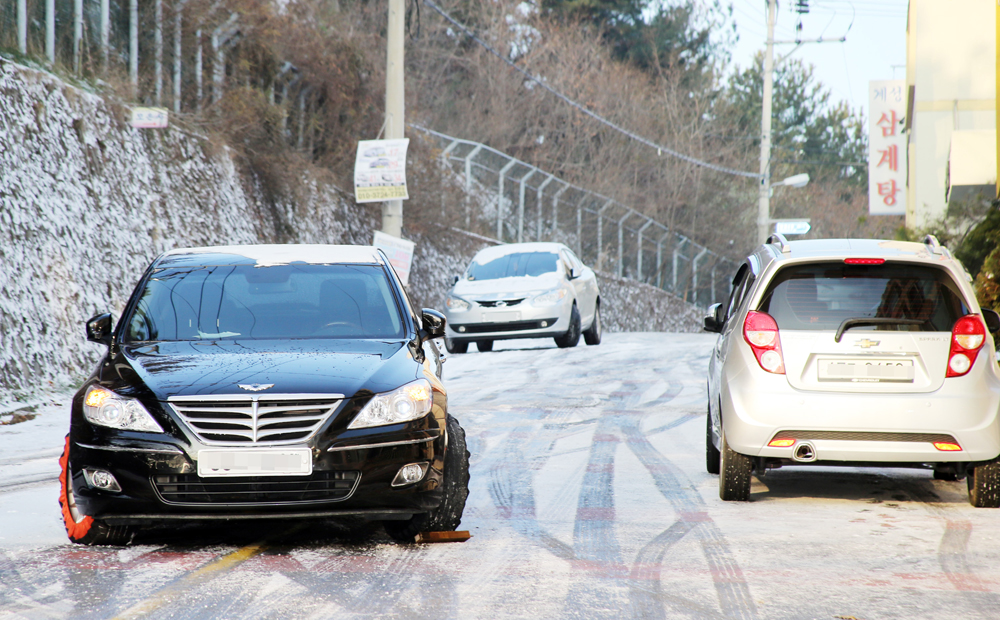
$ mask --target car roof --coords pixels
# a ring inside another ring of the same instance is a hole
[[[485,248],[481,250],[476,254],[475,259],[479,259],[492,260],[507,255],[517,253],[540,252],[546,252],[557,253],[562,250],[567,249],[565,245],[561,243],[551,242],[531,242],[529,243],[524,243],[504,244]]]
[[[305,244],[266,244],[262,245],[213,246],[175,249],[162,254],[156,262],[157,267],[188,265],[254,265],[259,267],[285,265],[293,263],[318,264],[384,264],[384,260],[378,249],[372,246]]]
[[[925,243],[878,239],[825,239],[790,241],[772,238],[773,242],[759,247],[755,254],[762,259],[764,266],[773,261],[781,262],[812,258],[823,259],[867,258],[901,259],[911,261],[932,263],[940,265],[946,263],[962,272],[964,268],[952,255],[948,249],[939,245],[936,239],[928,239]]]

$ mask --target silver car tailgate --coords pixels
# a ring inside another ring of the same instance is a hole
[[[798,390],[815,391],[865,393],[920,393],[933,392],[941,387],[945,379],[951,332],[877,331],[856,329],[845,332],[839,343],[835,341],[835,331],[812,331],[786,330],[779,332],[787,379],[790,385]]]

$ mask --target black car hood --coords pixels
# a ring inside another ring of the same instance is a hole
[[[297,394],[343,394],[349,397],[363,389],[378,392],[394,389],[415,378],[418,366],[409,354],[405,342],[395,341],[325,339],[286,341],[204,341],[164,342],[124,346],[115,364],[118,375],[127,384],[143,383],[160,401],[172,396],[189,395],[272,393]],[[247,390],[239,385],[259,387],[268,384],[274,387],[256,392]]]

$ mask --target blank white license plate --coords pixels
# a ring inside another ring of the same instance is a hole
[[[508,322],[519,321],[521,318],[521,311],[502,311],[500,312],[493,312],[486,314],[485,319],[489,322]]]
[[[268,449],[204,450],[200,451],[198,461],[198,476],[205,477],[245,476],[268,475],[308,475],[312,473],[312,457],[309,448],[295,448],[293,449]]]
[[[912,360],[879,359],[864,360],[860,359],[818,359],[818,380],[825,381],[868,382],[872,383],[883,382],[905,382],[912,383],[914,379],[914,366]]]

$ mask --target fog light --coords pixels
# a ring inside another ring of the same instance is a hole
[[[109,472],[104,470],[92,469],[87,468],[83,470],[85,480],[90,487],[113,492],[121,492],[121,488],[114,476]]]
[[[467,329],[463,326],[458,326],[457,331],[459,332],[463,332],[463,334],[466,330]]]
[[[542,321],[541,323],[541,327],[543,327],[543,328],[548,326],[548,322],[546,321]]]
[[[957,443],[951,442],[932,442],[935,448],[940,451],[961,451],[962,449]]]
[[[796,439],[772,439],[767,446],[772,447],[789,447],[795,444]]]
[[[423,479],[427,469],[428,463],[411,463],[402,467],[397,474],[391,484],[394,487],[407,485],[415,483]]]

